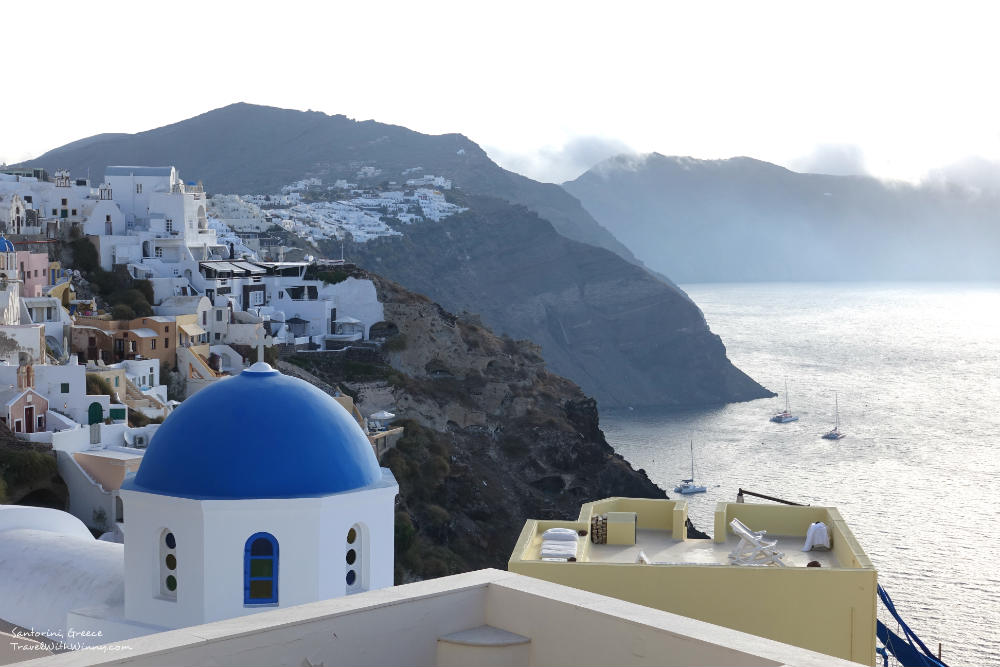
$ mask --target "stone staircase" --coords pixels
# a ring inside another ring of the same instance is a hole
[[[144,395],[137,385],[130,380],[126,378],[126,402],[129,406],[137,409],[141,407],[144,408],[161,410],[166,407],[163,403],[153,396]]]

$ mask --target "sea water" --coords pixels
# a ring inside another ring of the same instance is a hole
[[[683,287],[703,311],[712,330],[721,336],[733,363],[780,397],[712,408],[676,411],[648,409],[601,411],[601,424],[611,445],[671,495],[675,484],[690,473],[689,441],[694,443],[695,478],[708,492],[688,497],[689,515],[697,527],[711,534],[715,502],[735,500],[738,487],[801,503],[836,506],[877,569],[879,578],[903,617],[932,650],[943,644],[942,658],[951,665],[1000,665],[1000,288],[998,284],[780,284],[688,285]],[[784,408],[786,379],[791,410],[800,420],[786,424],[770,423],[769,417]],[[840,428],[848,436],[836,442],[820,438],[835,422],[835,392],[839,400]]]

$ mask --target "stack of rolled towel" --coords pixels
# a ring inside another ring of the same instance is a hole
[[[552,528],[545,531],[542,536],[542,542],[540,556],[543,560],[551,559],[566,560],[571,558],[575,559],[577,554],[578,540],[578,535],[575,530],[567,528]]]

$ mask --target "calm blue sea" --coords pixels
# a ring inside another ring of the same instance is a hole
[[[879,571],[879,578],[912,628],[931,647],[943,642],[943,659],[951,665],[1000,665],[1000,297],[999,284],[781,284],[684,285],[726,347],[731,361],[780,397],[714,408],[678,412],[648,409],[601,411],[601,423],[609,442],[636,467],[668,491],[690,471],[689,441],[694,441],[696,478],[709,492],[688,498],[691,519],[710,533],[715,502],[734,500],[739,487],[803,503],[837,506]],[[770,423],[768,417],[783,408],[786,377],[791,408],[801,421],[783,425]],[[819,438],[834,425],[834,392],[839,396],[841,429],[848,436],[837,442]]]

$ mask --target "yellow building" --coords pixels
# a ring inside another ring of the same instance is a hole
[[[734,503],[718,503],[715,514],[715,538],[711,540],[686,539],[687,501],[611,498],[582,505],[577,521],[527,520],[507,565],[510,571],[644,605],[867,665],[874,665],[877,572],[835,508]],[[775,545],[768,552],[781,552],[781,563],[740,565],[730,556],[741,544],[731,525],[734,518],[754,531],[767,531],[760,543]],[[586,533],[575,540],[575,561],[557,557],[542,560],[542,533],[557,526]],[[808,529],[815,522],[823,522],[829,531],[830,550],[802,552]],[[593,536],[608,543],[594,544]],[[821,565],[806,567],[812,561]]]
[[[106,381],[111,388],[117,395],[116,403],[124,403],[126,394],[127,384],[126,369],[122,366],[116,366],[110,367],[103,365],[98,365],[92,361],[87,364],[87,374],[96,376]]]

